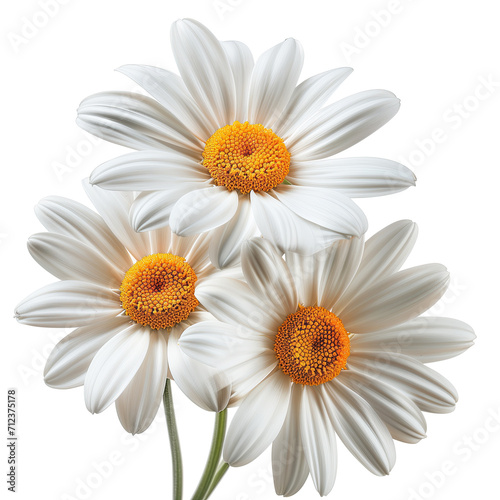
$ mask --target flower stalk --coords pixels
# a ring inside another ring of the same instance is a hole
[[[172,460],[173,478],[173,500],[182,500],[183,482],[183,478],[182,461],[180,445],[177,428],[174,408],[171,389],[170,379],[167,379],[166,382],[163,396],[163,400],[166,419],[170,443]]]

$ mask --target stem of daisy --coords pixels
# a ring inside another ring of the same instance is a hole
[[[183,481],[182,460],[179,440],[175,416],[170,380],[167,378],[163,396],[163,400],[171,449],[173,476],[173,500],[182,500]]]
[[[207,462],[204,471],[197,488],[191,500],[203,500],[208,497],[210,487],[214,479],[219,461],[221,456],[225,435],[227,420],[227,409],[226,409],[216,414],[214,429],[211,447]]]
[[[221,462],[213,478],[209,488],[206,494],[203,498],[202,500],[206,500],[209,498],[213,491],[219,483],[227,471],[229,467],[229,463]]]

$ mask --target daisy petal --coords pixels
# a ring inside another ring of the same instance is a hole
[[[108,228],[102,217],[87,207],[71,199],[55,196],[51,196],[43,199],[35,206],[35,213],[40,221],[48,231],[72,237],[84,243],[100,252],[102,256],[106,258],[124,272],[130,268],[132,261],[127,251],[123,245]]]
[[[279,326],[284,319],[275,313],[272,307],[269,307],[254,294],[246,283],[232,278],[217,278],[197,285],[195,294],[201,305],[220,321],[255,331],[262,334],[270,336],[275,335]]]
[[[400,106],[400,101],[390,92],[382,90],[371,90],[362,92],[345,98],[322,109],[294,133],[287,142],[287,147],[294,160],[307,161],[325,158],[336,154],[359,142],[370,135],[390,120],[397,112]]]
[[[458,399],[458,395],[453,385],[442,375],[412,358],[402,354],[381,352],[377,356],[373,352],[353,351],[349,359],[348,365],[359,371],[396,387],[409,396],[417,405],[423,411],[434,413],[447,413],[452,412]]]
[[[65,389],[77,387],[83,385],[86,373],[92,360],[101,347],[110,339],[131,325],[130,319],[126,316],[111,316],[100,321],[76,329],[60,341],[54,348],[48,358],[44,371],[44,380],[47,385],[54,388]]]
[[[170,189],[192,182],[202,183],[211,179],[207,169],[199,163],[180,154],[174,152],[149,150],[130,153],[108,161],[95,168],[89,179],[90,183],[105,189],[128,191],[146,191]]]
[[[83,186],[88,196],[111,230],[115,235],[127,248],[137,261],[150,254],[150,243],[148,234],[144,234],[136,233],[131,226],[129,220],[129,214],[131,205],[133,201],[133,197],[132,193],[104,190],[96,186],[89,184],[88,180],[83,180]]]
[[[319,306],[331,311],[338,299],[348,286],[356,272],[363,254],[364,242],[363,238],[354,237],[345,240],[341,240],[336,242],[328,248],[312,256],[310,265],[312,266],[311,272],[314,276],[314,281],[317,286],[316,292],[311,303]]]
[[[161,402],[168,370],[167,357],[167,345],[164,335],[159,332],[150,332],[150,341],[148,350],[140,367],[131,381],[115,402],[117,412],[121,423],[125,430],[133,434],[144,432],[151,424],[157,413]]]
[[[28,241],[28,250],[35,261],[54,276],[62,280],[80,280],[111,288],[119,288],[123,277],[123,273],[102,256],[97,250],[73,238],[64,235],[53,233],[39,233],[30,237]]]
[[[283,42],[264,52],[257,61],[252,76],[249,99],[249,122],[254,123],[260,123],[269,129],[283,111],[293,92],[301,72],[303,64],[303,49],[299,42],[289,37]]]
[[[252,215],[250,202],[247,196],[239,196],[238,208],[232,219],[226,224],[215,229],[212,233],[212,237],[209,251],[210,259],[215,266],[220,269],[239,264],[241,247],[242,243],[248,239],[256,235],[258,231]]]
[[[233,392],[230,402],[231,406],[246,396],[248,392],[261,382],[277,365],[277,359],[270,340],[243,328],[218,322],[208,322],[199,322],[185,330],[179,340],[179,346],[185,354],[202,363],[215,367],[226,372],[231,379]]]
[[[381,332],[372,333],[368,335],[356,335],[351,341],[351,346],[364,351],[385,351],[402,353],[415,358],[424,363],[439,361],[454,357],[464,352],[474,344],[475,335],[472,328],[464,322],[455,319],[440,317],[420,317]]]
[[[361,158],[346,158],[338,159],[334,158],[312,161],[294,161],[290,167],[290,172],[285,179],[295,185],[315,187],[320,186],[333,189],[350,198],[362,198],[389,195],[403,190],[415,185],[416,178],[412,171],[399,163],[385,159],[365,157]]]
[[[228,370],[239,364],[259,357],[268,351],[272,351],[272,347],[267,339],[247,329],[217,321],[204,321],[191,326],[184,331],[178,342],[180,349],[187,355],[200,362],[214,367],[218,367],[222,370]]]
[[[199,111],[196,104],[191,97],[187,90],[181,77],[167,70],[157,67],[142,65],[131,65],[120,66],[117,70],[132,79],[148,92],[154,98],[170,113],[175,116],[199,139],[203,141],[211,135],[211,130],[207,126],[206,121]]]
[[[108,288],[85,282],[66,280],[47,285],[36,291],[23,300],[16,308],[15,313],[16,318],[20,323],[35,326],[54,328],[67,328],[87,325],[104,319],[114,314],[119,315],[123,310],[120,303],[118,294]]]
[[[309,255],[329,246],[334,241],[345,238],[345,236],[315,224],[299,216],[274,197],[265,192],[251,192],[252,212],[257,225],[263,237],[274,243],[280,250]]]
[[[309,474],[309,469],[305,455],[300,435],[300,396],[301,388],[295,385],[292,389],[288,411],[282,429],[273,443],[272,448],[272,462],[274,483],[276,494],[287,497],[295,494],[301,489]]]
[[[77,124],[86,131],[96,136],[121,145],[135,149],[173,149],[195,158],[201,154],[203,148],[201,142],[181,123],[179,119],[151,98],[130,92],[103,92],[91,96],[82,101],[78,110]]]
[[[285,185],[280,185],[275,191],[277,198],[288,208],[301,217],[316,224],[341,234],[348,235],[361,236],[366,232],[368,225],[366,217],[363,212],[351,199],[332,189]]]
[[[163,227],[158,229],[151,231],[150,235],[151,237],[151,251],[154,255],[154,253],[168,253],[170,246],[172,238],[172,234],[169,227]]]
[[[393,440],[386,426],[370,406],[363,398],[341,383],[341,376],[330,383],[324,385],[330,397],[326,396],[325,401],[328,401],[328,406],[335,430],[344,444],[360,463],[375,475],[381,476],[389,474],[395,463],[396,453]]]
[[[422,413],[414,402],[396,388],[356,370],[351,369],[343,372],[338,382],[351,389],[368,402],[386,425],[393,438],[406,443],[416,443],[426,437],[426,422]]]
[[[180,73],[186,86],[202,112],[213,127],[212,134],[217,129],[234,122],[236,107],[235,86],[231,67],[221,44],[208,29],[196,21],[189,19],[184,19],[173,23],[171,30],[171,41],[175,59]]]
[[[259,384],[243,401],[233,418],[226,437],[223,454],[224,461],[232,466],[240,466],[248,464],[260,455],[272,442],[280,432],[287,413],[291,389],[290,379],[280,371],[276,371]]]
[[[338,68],[318,74],[307,79],[295,88],[285,108],[279,118],[273,125],[273,129],[278,136],[286,140],[292,131],[305,122],[322,107],[333,93],[340,85],[352,72],[352,68]]]
[[[306,386],[302,388],[294,387],[294,391],[301,391],[300,412],[300,434],[306,458],[314,485],[321,496],[329,495],[335,482],[337,467],[337,450],[334,429],[325,404],[325,397],[328,398],[324,385],[318,386]]]
[[[175,205],[172,210],[169,223],[172,231],[180,236],[189,236],[211,230],[228,222],[234,215],[238,208],[238,195],[236,191],[229,192],[226,188],[213,186],[207,188],[194,190],[181,197]]]
[[[267,303],[272,304],[273,308],[280,316],[285,317],[292,313],[296,312],[298,305],[297,293],[293,278],[281,255],[274,245],[267,240],[260,238],[254,238],[243,245],[241,255],[241,264],[246,281],[257,297],[261,297]]]
[[[225,373],[195,360],[186,355],[179,347],[178,342],[182,332],[182,328],[173,328],[169,336],[168,343],[168,362],[170,371],[175,382],[188,398],[203,409],[210,411],[220,412],[227,407],[231,394],[231,384]]]
[[[427,264],[404,270],[382,279],[362,291],[342,312],[340,317],[347,330],[352,333],[364,333],[376,331],[392,327],[415,318],[437,302],[447,289],[449,282],[449,274],[445,267],[439,264]]]
[[[143,232],[162,228],[168,225],[169,220],[172,209],[176,202],[184,195],[192,190],[192,183],[173,189],[148,192],[148,191],[140,193],[131,205],[130,214],[130,223],[133,229],[138,232]],[[201,184],[199,188],[204,187]]]
[[[146,355],[150,342],[150,329],[134,323],[130,328],[117,334],[110,340],[97,352],[90,365],[84,383],[84,393],[86,406],[91,413],[100,413],[116,400],[128,385],[139,369]]]
[[[391,275],[400,269],[413,249],[418,235],[418,226],[410,220],[402,220],[391,224],[380,231],[366,241],[363,255],[356,274],[348,288],[336,305],[336,313],[340,314],[345,307],[361,292],[379,280]]]
[[[252,54],[249,48],[243,43],[236,41],[227,41],[221,43],[225,52],[232,70],[235,85],[236,97],[236,119],[242,123],[247,120],[248,112],[248,100],[250,81],[254,63]]]

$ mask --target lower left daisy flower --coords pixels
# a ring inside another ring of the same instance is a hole
[[[188,326],[213,317],[204,310],[197,297],[197,287],[208,285],[214,275],[238,273],[238,267],[220,272],[211,264],[208,253],[210,236],[178,237],[167,228],[138,234],[130,226],[128,216],[133,197],[130,193],[107,192],[84,181],[84,187],[99,214],[74,200],[58,197],[46,197],[35,207],[36,215],[49,232],[34,234],[28,241],[29,252],[39,264],[60,280],[44,287],[30,295],[16,307],[15,316],[20,323],[42,327],[77,328],[59,342],[49,357],[44,372],[45,382],[51,387],[65,389],[84,385],[85,404],[90,412],[99,413],[115,402],[119,418],[126,431],[136,434],[147,429],[158,411],[167,377],[173,379],[184,393],[195,403],[206,410],[221,411],[229,404],[231,384],[224,374],[186,356],[178,347],[178,340]]]

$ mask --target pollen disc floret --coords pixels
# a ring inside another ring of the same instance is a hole
[[[337,376],[345,366],[350,353],[350,347],[349,336],[339,318],[327,310],[321,307],[303,307],[299,306],[299,310],[289,315],[279,328],[275,341],[274,349],[282,371],[290,376],[293,381],[298,384],[315,386],[331,380]]]
[[[237,189],[242,193],[248,193],[252,191],[268,191],[282,183],[289,171],[290,163],[290,155],[282,139],[269,129],[260,124],[241,123],[236,120],[232,125],[228,125],[216,131],[207,141],[203,154],[203,165],[207,167],[216,185],[225,187],[230,191]]]
[[[160,329],[172,327],[186,319],[199,303],[194,294],[197,277],[194,271],[184,258],[171,254],[158,253],[145,257],[137,262],[127,271],[120,287],[122,307],[130,318],[143,325],[148,325],[154,329]]]

